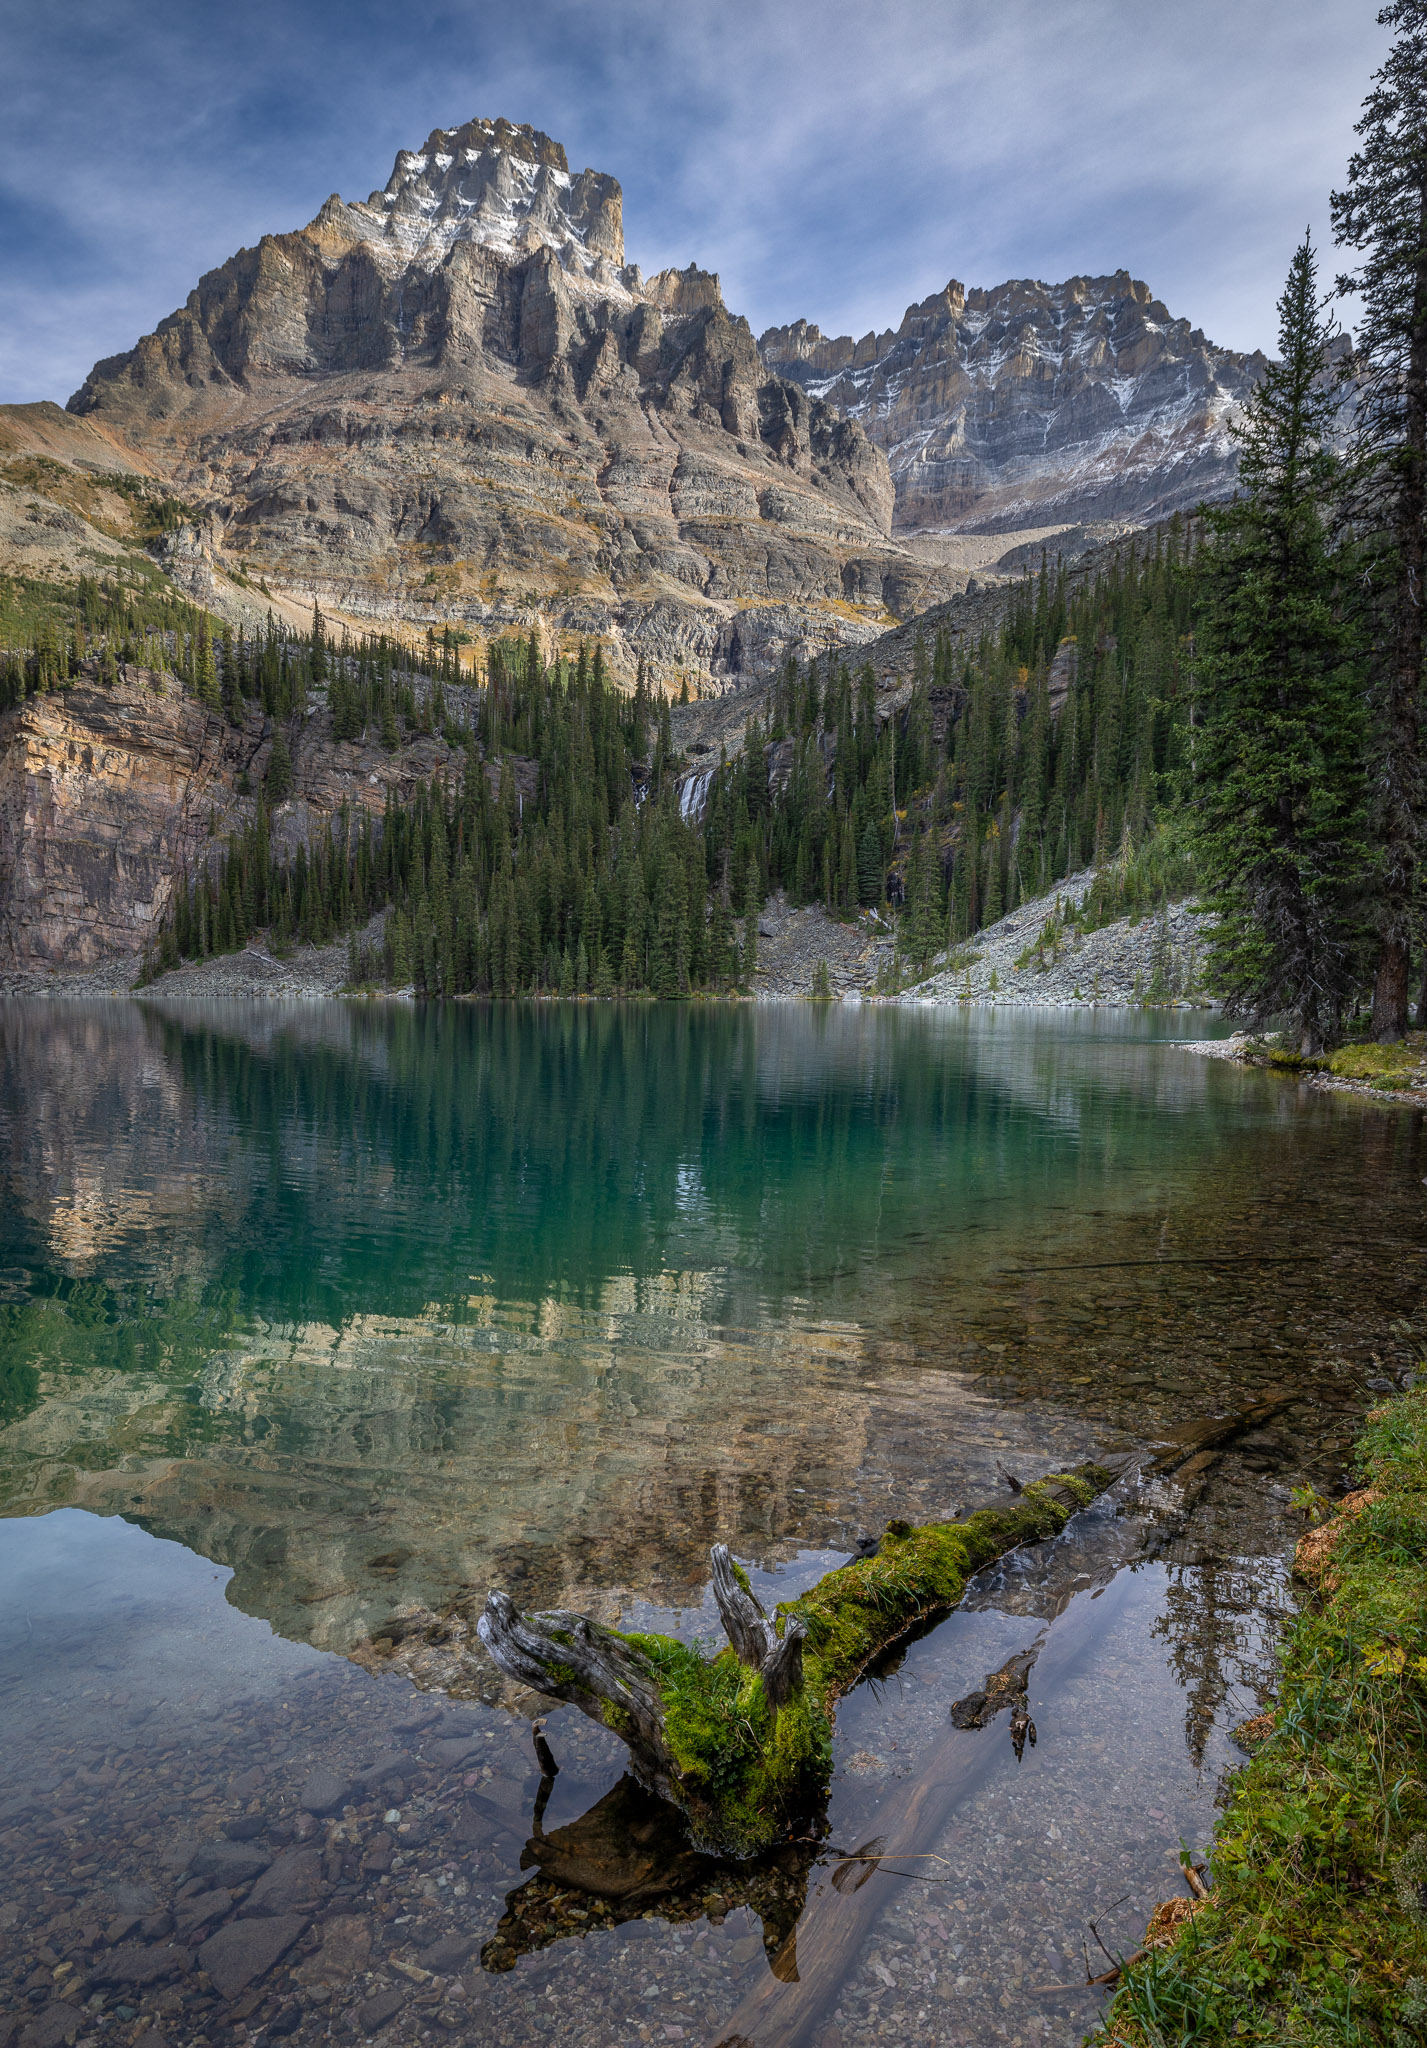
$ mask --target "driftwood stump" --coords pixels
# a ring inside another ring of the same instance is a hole
[[[768,1616],[725,1546],[714,1546],[711,1560],[714,1593],[729,1646],[711,1658],[669,1636],[615,1632],[569,1611],[522,1615],[504,1593],[491,1592],[477,1630],[501,1670],[531,1689],[574,1705],[622,1737],[638,1780],[682,1810],[699,1845],[744,1856],[817,1824],[831,1771],[831,1734],[837,1701],[871,1663],[904,1636],[955,1605],[973,1573],[1011,1549],[1058,1534],[1073,1513],[1111,1485],[1119,1470],[1089,1464],[1024,1487],[1011,1502],[985,1506],[953,1522],[921,1525],[893,1522],[874,1551],[828,1574],[804,1595]]]

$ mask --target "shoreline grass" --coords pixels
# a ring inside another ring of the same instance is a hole
[[[1356,1447],[1363,1488],[1299,1549],[1299,1568],[1316,1588],[1286,1632],[1271,1731],[1230,1788],[1211,1852],[1212,1894],[1173,1942],[1127,1967],[1103,2024],[1087,2039],[1100,2048],[1215,2048],[1218,2043],[1270,2043],[1299,2048],[1414,2048],[1427,2041],[1427,1390],[1424,1386],[1371,1412]]]

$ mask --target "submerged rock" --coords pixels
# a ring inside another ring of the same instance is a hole
[[[319,1766],[310,1775],[299,1793],[299,1804],[304,1811],[319,1816],[329,1815],[342,1806],[348,1796],[350,1788],[348,1780],[326,1766]]]
[[[198,1960],[223,1998],[231,2000],[239,1996],[249,1985],[267,1973],[310,1924],[306,1914],[289,1914],[270,1919],[242,1919],[229,1922],[197,1950]]]

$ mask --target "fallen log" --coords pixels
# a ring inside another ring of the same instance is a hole
[[[833,1863],[829,1882],[812,1888],[800,1921],[770,1960],[770,1974],[761,1978],[715,2036],[718,2048],[802,2048],[836,1997],[892,1896],[912,1878],[900,1865],[919,1860],[947,1827],[956,1809],[980,1784],[1003,1751],[988,1731],[1002,1709],[1011,1708],[1011,1744],[1019,1763],[1029,1726],[1029,1677],[1073,1595],[1068,1595],[1032,1645],[1013,1656],[977,1690],[950,1706],[950,1731],[919,1760],[917,1771],[880,1802],[876,1812],[877,1852]],[[1272,1418],[1296,1398],[1288,1393],[1273,1395],[1227,1417],[1183,1425],[1138,1459],[1120,1461],[1143,1477],[1176,1478],[1180,1495],[1175,1514],[1150,1537],[1145,1553],[1152,1555],[1179,1527],[1200,1494],[1217,1456],[1234,1438]],[[1108,1600],[1086,1610],[1094,1616],[1060,1682],[1094,1651],[1112,1609]],[[1040,1986],[1037,1995],[1109,1985],[1118,1979],[1120,1964],[1084,1987]]]
[[[503,1591],[490,1592],[477,1631],[496,1664],[519,1684],[577,1707],[626,1742],[635,1779],[683,1812],[696,1845],[713,1854],[750,1856],[791,1835],[816,1831],[832,1770],[831,1736],[837,1701],[879,1657],[958,1603],[972,1575],[1011,1550],[1057,1535],[1072,1515],[1132,1469],[1157,1478],[1271,1418],[1295,1397],[1283,1393],[1230,1416],[1177,1429],[1149,1452],[1054,1474],[950,1521],[917,1526],[893,1520],[875,1548],[828,1573],[808,1592],[767,1615],[724,1545],[712,1551],[713,1589],[729,1646],[711,1657],[671,1636],[614,1631],[571,1611],[522,1614]]]
[[[1141,1476],[1152,1477],[1176,1471],[1198,1453],[1222,1450],[1236,1438],[1270,1421],[1302,1397],[1291,1391],[1280,1391],[1263,1397],[1246,1408],[1222,1417],[1182,1425],[1169,1431],[1152,1446],[1140,1466]]]
[[[905,1636],[956,1605],[973,1574],[1010,1550],[1057,1535],[1072,1515],[1111,1485],[1127,1461],[1113,1467],[1091,1463],[1028,1485],[1010,1502],[984,1506],[955,1521],[919,1526],[893,1521],[874,1552],[828,1574],[804,1595],[767,1615],[724,1545],[712,1552],[713,1586],[729,1647],[711,1658],[670,1636],[616,1632],[569,1611],[522,1615],[500,1591],[490,1593],[477,1630],[496,1664],[521,1684],[574,1705],[622,1738],[638,1781],[682,1810],[701,1848],[747,1856],[769,1846],[820,1812],[831,1773],[831,1734],[837,1701],[870,1665]]]

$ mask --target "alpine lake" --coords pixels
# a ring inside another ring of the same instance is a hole
[[[1357,1416],[1411,1373],[1427,1328],[1427,1146],[1418,1112],[1199,1057],[1175,1043],[1224,1028],[1205,1014],[785,1005],[186,1004],[10,999],[0,1021],[0,2045],[340,2042],[863,2048],[1080,2042],[1107,1995],[1084,1981],[1139,1944],[1154,1903],[1182,1892],[1180,1846],[1204,1851],[1241,1724],[1268,1693],[1303,1485],[1340,1490]],[[1127,1452],[1278,1395],[1273,1415],[1206,1460],[1191,1491],[1127,1481],[1047,1542],[981,1574],[958,1609],[886,1660],[840,1704],[826,1822],[752,1864],[703,1855],[625,1772],[621,1743],[569,1706],[543,1713],[558,1776],[541,1772],[531,1734],[540,1703],[501,1677],[467,1629],[487,1594],[714,1642],[708,1548],[726,1541],[771,1609],[898,1519],[928,1521],[1094,1455]],[[958,1728],[950,1709],[1024,1652],[1027,1717]]]

